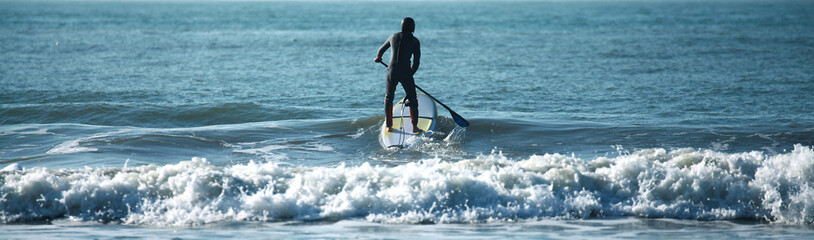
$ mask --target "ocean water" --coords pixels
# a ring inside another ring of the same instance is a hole
[[[336,1],[231,2],[221,1],[0,1],[0,227],[3,238],[225,238],[237,236],[249,238],[688,238],[692,239],[737,238],[800,239],[814,235],[814,2],[810,1],[664,1]],[[380,46],[406,16],[415,17],[423,55],[416,83],[470,121],[470,128],[458,128],[439,105],[439,128],[420,145],[400,150],[383,149],[376,140],[383,120],[384,68],[372,61]]]

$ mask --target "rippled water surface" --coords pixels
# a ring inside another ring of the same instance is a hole
[[[0,226],[9,238],[25,238],[34,231],[47,238],[112,238],[130,236],[195,238],[243,235],[248,237],[395,238],[420,236],[438,238],[478,237],[565,238],[741,238],[745,237],[794,238],[811,235],[814,203],[814,48],[814,4],[807,1],[707,1],[395,2],[190,2],[1,1],[0,10],[0,176]],[[378,48],[406,15],[415,18],[422,47],[422,63],[415,83],[471,121],[468,129],[457,128],[441,105],[438,130],[417,147],[395,151],[381,148],[376,140],[383,120],[384,67],[372,62]]]

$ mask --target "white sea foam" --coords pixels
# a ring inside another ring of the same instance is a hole
[[[92,141],[118,135],[124,133],[130,132],[133,130],[127,129],[106,133],[94,135],[88,137],[84,137],[67,141],[62,143],[47,151],[46,153],[50,155],[63,154],[67,154],[85,152],[94,152],[99,151],[97,148],[80,146],[83,143],[92,142]]]
[[[47,128],[41,128],[23,127],[19,127],[21,128],[16,128],[8,129],[5,131],[0,131],[0,136],[13,135],[52,135],[55,133],[50,132],[49,133]]]
[[[356,133],[348,135],[350,137],[353,139],[357,139],[365,134],[365,129],[363,128],[359,128]]]
[[[80,142],[84,139],[74,139],[76,140],[71,140],[58,145],[51,149],[47,151],[47,154],[66,154],[82,152],[94,152],[99,150],[95,148],[85,147],[81,147]]]
[[[120,221],[128,224],[189,226],[229,220],[250,221],[356,219],[388,223],[462,223],[618,216],[659,217],[681,219],[750,219],[790,224],[813,224],[814,217],[814,148],[798,145],[791,152],[768,156],[762,152],[726,153],[711,150],[681,149],[669,151],[664,149],[647,149],[616,157],[604,157],[588,160],[557,154],[547,154],[518,160],[510,159],[498,153],[455,162],[429,159],[393,167],[371,165],[324,167],[302,167],[256,162],[222,167],[213,165],[200,158],[164,166],[153,165],[113,169],[56,170],[40,168],[0,172],[0,222],[22,222],[46,218],[63,218],[99,221]]]
[[[316,143],[304,143],[306,144],[294,145],[281,145],[273,144],[261,147],[243,149],[239,149],[233,150],[233,152],[259,155],[263,157],[267,160],[280,160],[287,155],[284,153],[280,153],[280,150],[284,150],[289,149],[297,150],[312,151],[327,152],[334,151],[333,147]]]
[[[257,148],[241,149],[234,150],[234,152],[244,153],[255,154],[271,154],[272,152],[277,150],[288,149],[288,147],[287,146],[279,145],[270,145],[266,146]]]
[[[22,167],[17,163],[13,163],[9,165],[8,165],[1,170],[0,171],[22,171]]]

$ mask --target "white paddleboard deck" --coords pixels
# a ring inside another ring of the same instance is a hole
[[[386,122],[382,124],[380,138],[380,144],[386,148],[396,147],[400,148],[404,148],[419,142],[421,137],[434,129],[436,125],[437,111],[435,103],[430,97],[422,94],[417,94],[419,118],[417,127],[424,132],[418,135],[414,134],[410,116],[410,106],[404,106],[405,99],[401,99],[393,108],[393,119],[392,132],[385,132]]]

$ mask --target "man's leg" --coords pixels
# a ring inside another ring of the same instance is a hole
[[[413,128],[413,133],[420,133],[422,130],[418,128],[419,113],[418,110],[418,103],[415,86],[414,80],[411,75],[410,77],[406,79],[402,82],[402,86],[406,93],[406,97],[409,101],[411,105],[410,107],[411,121]]]
[[[385,108],[385,120],[386,124],[385,125],[388,132],[392,131],[392,113],[394,96],[395,88],[398,82],[390,80],[392,79],[389,73],[388,75],[386,83]]]

